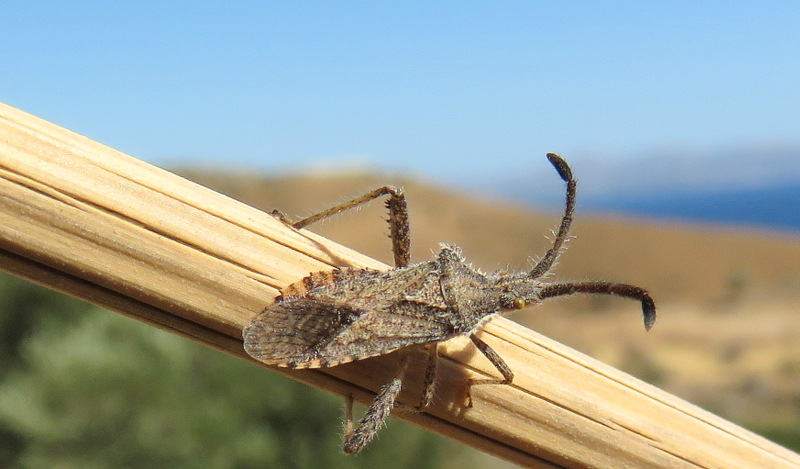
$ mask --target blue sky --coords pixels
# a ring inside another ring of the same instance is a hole
[[[571,158],[641,158],[650,151],[729,148],[739,145],[800,144],[800,1],[721,2],[350,2],[84,2],[7,2],[0,17],[0,100],[162,167],[191,162],[232,168],[291,169],[315,164],[368,163],[376,167],[445,179],[520,171],[549,150]]]

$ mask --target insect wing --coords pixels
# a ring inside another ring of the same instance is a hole
[[[358,309],[346,304],[325,299],[300,297],[288,299],[273,305],[251,321],[244,330],[244,347],[249,355],[265,364],[295,368],[312,368],[327,367],[388,353],[409,345],[420,344],[443,339],[452,329],[445,320],[428,306],[412,302],[399,302],[397,307],[373,311]]]
[[[301,368],[322,366],[319,350],[330,340],[330,336],[353,322],[362,312],[342,304],[315,299],[293,298],[287,301],[279,302],[269,307],[249,323],[244,330],[244,348],[249,355],[266,364]]]

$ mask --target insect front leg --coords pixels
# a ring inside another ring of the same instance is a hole
[[[359,206],[382,196],[389,195],[390,197],[386,204],[389,212],[390,235],[392,242],[395,266],[400,267],[408,265],[410,261],[410,232],[407,206],[403,189],[392,186],[384,186],[346,202],[334,206],[326,210],[317,213],[296,222],[291,222],[280,210],[273,210],[272,215],[297,229],[301,229],[311,224],[336,214]]]
[[[353,398],[349,395],[346,401],[346,416],[344,424],[344,441],[343,448],[345,453],[352,454],[358,453],[375,435],[390,414],[402,389],[402,381],[408,365],[409,355],[402,357],[402,362],[397,374],[390,382],[383,386],[359,424],[357,428],[353,429]]]
[[[467,396],[467,408],[471,408],[473,405],[471,394],[471,387],[475,385],[494,384],[510,384],[514,378],[514,374],[502,358],[487,344],[480,339],[475,334],[471,334],[470,338],[475,345],[503,376],[503,379],[470,379],[468,383]]]

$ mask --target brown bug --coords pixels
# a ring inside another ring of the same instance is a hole
[[[502,375],[502,379],[469,380],[468,386],[480,384],[510,384],[515,376],[502,358],[474,333],[496,314],[503,314],[539,303],[547,298],[580,293],[596,293],[620,296],[642,301],[645,328],[649,331],[656,319],[655,305],[647,291],[632,285],[596,281],[561,283],[544,283],[541,278],[554,264],[568,235],[575,205],[576,181],[568,164],[558,154],[550,153],[546,156],[567,185],[566,208],[552,246],[531,271],[511,274],[503,272],[485,274],[467,264],[458,247],[445,245],[434,259],[410,265],[410,237],[406,203],[402,190],[388,185],[292,224],[297,229],[388,194],[389,224],[396,268],[386,271],[342,267],[332,271],[314,273],[283,289],[276,301],[248,324],[243,331],[245,351],[264,364],[298,369],[328,367],[385,354],[414,345],[428,346],[428,358],[423,395],[416,409],[421,411],[431,403],[434,393],[438,343],[459,335],[467,335]],[[352,425],[352,396],[347,399],[344,452],[357,453],[368,443],[389,415],[401,390],[408,359],[406,355],[393,379],[382,388],[356,429]],[[467,387],[467,407],[473,405]],[[275,215],[286,221],[285,215],[276,211]]]

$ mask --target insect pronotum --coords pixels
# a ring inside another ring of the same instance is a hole
[[[473,404],[468,389],[476,384],[511,384],[514,374],[502,358],[474,333],[495,315],[503,315],[552,297],[582,293],[615,295],[642,301],[645,328],[649,331],[656,319],[655,305],[647,291],[633,285],[595,281],[559,283],[546,283],[540,279],[554,264],[568,235],[575,205],[576,181],[568,164],[558,154],[550,153],[546,156],[566,183],[566,207],[552,246],[530,271],[515,273],[499,272],[484,274],[465,262],[458,247],[444,244],[435,259],[410,265],[410,235],[406,202],[402,189],[386,186],[291,224],[296,229],[388,194],[390,234],[396,268],[386,271],[343,267],[330,271],[314,273],[283,289],[276,302],[253,319],[243,330],[244,348],[249,355],[264,364],[298,369],[328,367],[385,354],[411,346],[427,346],[428,355],[423,394],[415,409],[422,410],[433,401],[436,377],[437,343],[459,335],[466,335],[497,369],[503,378],[470,380],[467,389],[467,408]],[[393,379],[383,387],[357,427],[353,429],[351,396],[347,400],[344,452],[357,453],[368,443],[389,415],[400,393],[408,362],[406,353]],[[275,211],[275,215],[289,223],[282,213]]]

